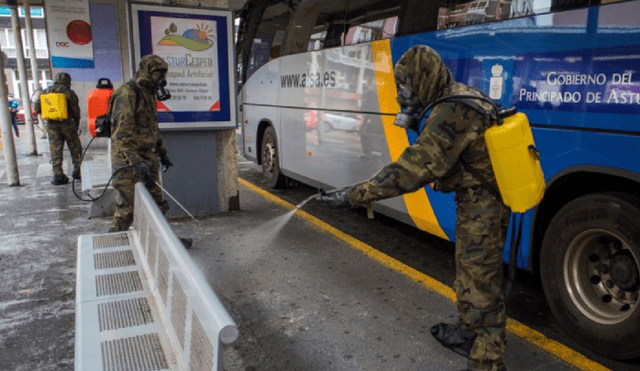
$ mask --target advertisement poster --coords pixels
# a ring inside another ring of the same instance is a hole
[[[94,68],[93,41],[90,19],[88,0],[50,0],[45,2],[45,13],[47,17],[47,32],[49,39],[49,50],[51,57],[51,65],[55,68]]]
[[[132,4],[132,11],[134,30],[135,67],[144,55],[151,54],[158,55],[166,61],[169,67],[167,74],[167,87],[171,93],[171,99],[157,102],[158,114],[161,128],[228,127],[235,127],[235,91],[234,87],[232,43],[232,13],[224,11],[153,6]]]

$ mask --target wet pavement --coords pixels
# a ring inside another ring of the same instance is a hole
[[[435,323],[455,320],[455,308],[451,301],[369,257],[318,224],[314,224],[242,184],[240,190],[240,211],[220,214],[207,219],[171,221],[171,225],[178,236],[194,238],[194,246],[189,251],[241,330],[239,340],[224,349],[224,369],[229,371],[250,370],[365,370],[369,371],[384,370],[459,370],[465,368],[465,360],[440,346],[429,334],[429,327]],[[27,156],[25,140],[19,138],[16,142],[21,184],[18,188],[7,186],[3,153],[0,156],[0,346],[0,370],[72,370],[74,357],[76,256],[78,235],[107,232],[110,218],[87,219],[90,205],[74,197],[70,185],[54,186],[50,184],[51,173],[47,140],[37,140],[39,156]],[[579,369],[509,333],[506,363],[509,370],[575,370]],[[106,149],[88,150],[86,160],[106,160]],[[71,162],[65,148],[65,165]]]
[[[0,158],[0,276],[0,370],[73,370],[75,298],[75,265],[77,236],[88,230],[99,231],[104,230],[104,221],[86,219],[88,205],[75,199],[69,185],[55,186],[49,184],[52,176],[47,140],[37,139],[38,156],[27,156],[25,131],[21,138],[16,140],[16,149],[21,186],[8,187],[3,152]],[[71,161],[66,153],[65,166]]]

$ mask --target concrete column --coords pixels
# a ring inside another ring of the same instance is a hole
[[[41,87],[38,74],[37,58],[35,44],[34,40],[32,22],[30,12],[30,7],[29,0],[24,0],[23,5],[25,13],[25,19],[27,38],[27,44],[29,49],[30,59],[30,65],[33,79],[35,87],[34,90],[36,90]]]
[[[40,76],[38,73],[37,58],[31,17],[30,12],[30,0],[24,0],[23,5],[25,12],[25,21],[27,33],[27,41],[30,53],[30,62],[32,75],[34,83],[34,92],[39,89],[42,89],[42,85],[40,82]],[[42,130],[40,137],[42,139],[46,138],[46,133]],[[40,118],[38,115],[38,122],[33,123],[37,125],[39,121],[40,123]],[[42,128],[45,126],[41,125],[38,127]]]
[[[119,41],[123,79],[123,83],[129,80],[133,77],[136,68],[132,68],[132,62],[133,58],[129,35],[128,11],[129,3],[128,1],[115,1],[114,4],[116,8],[116,13],[118,18],[117,27],[118,27]],[[115,85],[114,89],[118,87]]]
[[[34,125],[30,110],[30,96],[28,88],[28,80],[26,70],[20,23],[19,20],[17,6],[11,6],[11,12],[12,26],[15,37],[16,51],[16,56],[20,81],[21,98],[23,102],[23,106],[25,111],[25,122],[27,130],[28,153],[31,157],[37,155],[36,140],[34,130]]]
[[[217,135],[218,147],[217,145],[218,173],[219,201],[220,210],[227,211],[234,211],[240,209],[239,202],[239,192],[238,171],[236,147],[236,134],[235,129],[227,129],[218,131]],[[211,5],[215,7],[228,8],[228,0],[213,0]]]
[[[236,211],[240,209],[239,204],[239,192],[238,169],[236,153],[236,136],[235,129],[227,129],[217,131],[217,138],[218,146],[216,147],[217,153],[216,155],[217,159],[219,199],[218,203],[220,211]]]
[[[5,162],[8,184],[11,186],[16,186],[20,185],[18,169],[16,156],[15,145],[13,138],[11,119],[7,94],[8,92],[4,70],[4,64],[7,60],[6,56],[3,56],[0,68],[0,125],[2,136],[2,146],[5,158]],[[1,51],[0,49],[0,54],[4,54]]]

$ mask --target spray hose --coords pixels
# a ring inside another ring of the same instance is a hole
[[[421,121],[427,113],[429,111],[438,104],[446,101],[450,101],[464,104],[473,108],[478,111],[491,116],[495,120],[498,125],[502,125],[503,119],[516,113],[517,109],[514,107],[508,107],[506,108],[502,107],[491,99],[483,95],[461,94],[456,95],[446,96],[435,100],[422,110],[419,116],[419,121]],[[480,100],[491,105],[494,112],[485,110],[485,109],[472,101],[473,99]]]
[[[72,181],[72,189],[75,196],[80,200],[86,202],[92,202],[96,201],[102,197],[106,192],[109,185],[116,174],[121,171],[134,166],[135,165],[126,165],[121,167],[114,171],[109,179],[106,184],[104,188],[98,197],[94,197],[89,194],[88,195],[89,198],[84,198],[78,194],[76,190],[75,185],[76,178],[74,177]],[[80,164],[82,164],[86,153],[89,147],[95,138],[94,136],[89,142],[85,148],[82,155],[81,159]]]
[[[34,98],[38,92],[39,93],[37,97],[45,91],[41,88],[37,88],[32,94],[30,98],[30,107],[33,106],[35,107]],[[47,130],[40,127],[37,117],[34,123],[34,125],[42,132],[47,134]],[[27,110],[25,108],[25,116]],[[31,110],[30,108],[29,111]]]
[[[114,176],[120,171],[129,167],[133,167],[133,165],[126,165],[115,170],[107,182],[104,188],[98,197],[94,197],[89,194],[88,195],[89,198],[84,198],[78,194],[76,190],[75,185],[76,178],[73,176],[72,185],[72,189],[75,196],[80,200],[86,202],[92,202],[96,201],[102,197],[105,193]],[[92,138],[85,148],[82,155],[81,159],[80,164],[82,164],[86,153],[89,147],[95,138]]]

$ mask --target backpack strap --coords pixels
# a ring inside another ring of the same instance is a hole
[[[136,111],[140,100],[140,92],[138,87],[136,83],[135,82],[130,80],[126,83],[129,87],[135,91],[136,95],[135,107]],[[109,99],[108,106],[107,117],[108,117],[110,121],[112,116],[113,110],[113,102],[115,94],[112,94]],[[117,125],[117,122],[113,121],[113,123],[114,129]],[[133,116],[136,117],[136,115]]]
[[[481,95],[463,94],[446,96],[435,100],[424,109],[420,116],[420,122],[425,114],[432,109],[438,104],[448,101],[466,105],[480,113],[491,117],[491,119],[497,121],[498,125],[502,125],[502,118],[500,114],[500,107],[492,100],[481,93]],[[493,110],[488,110],[476,103],[473,99],[481,100],[491,104]]]
[[[479,172],[475,169],[465,160],[460,157],[459,160],[463,167],[478,179],[487,189],[491,194],[504,204],[504,202],[498,189],[487,181],[484,177],[481,176]]]
[[[138,105],[140,100],[140,90],[137,84],[132,80],[131,80],[127,82],[127,85],[135,91],[136,95],[136,99],[135,108],[137,112]]]
[[[466,105],[483,115],[489,116],[494,121],[498,122],[498,125],[502,124],[502,120],[499,106],[492,100],[480,92],[481,95],[464,94],[447,96],[437,99],[426,107],[423,111],[420,117],[420,122],[423,116],[436,105],[445,102],[452,102]],[[475,169],[466,161],[460,156],[459,161],[465,169],[478,179],[487,189],[491,194],[504,204],[504,202],[498,189],[481,176],[479,172]],[[474,99],[482,100],[492,105],[493,110],[488,110],[483,107],[474,101]]]

